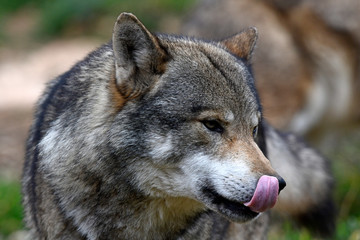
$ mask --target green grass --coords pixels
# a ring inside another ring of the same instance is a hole
[[[310,231],[304,228],[300,228],[294,224],[289,221],[285,221],[287,222],[281,223],[279,227],[278,225],[276,230],[270,229],[269,240],[311,240],[322,239],[317,236],[313,235]],[[338,219],[337,225],[336,227],[336,231],[334,235],[331,239],[336,240],[360,240],[360,217],[353,214],[344,219]]]
[[[359,240],[360,238],[360,216],[358,215],[356,216],[350,216],[346,219],[340,221],[337,226],[336,237],[336,239],[340,239]]]
[[[335,197],[339,208],[338,225],[337,223],[336,239],[360,240],[360,146],[360,130],[356,130],[343,135],[341,142],[329,152],[329,156],[333,161],[333,170],[336,181],[336,186]]]
[[[21,204],[20,183],[13,181],[5,180],[1,179],[0,182],[0,235],[6,236],[15,231],[23,228],[22,220],[23,216],[22,208]]]
[[[276,230],[270,229],[268,239],[271,240],[314,240],[314,238],[308,230],[304,228],[300,229],[296,228],[292,223],[286,221],[279,226],[278,225]]]

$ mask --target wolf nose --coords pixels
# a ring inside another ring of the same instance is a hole
[[[280,191],[284,189],[286,185],[286,184],[285,180],[281,177],[278,177],[279,185],[279,194],[280,192]]]

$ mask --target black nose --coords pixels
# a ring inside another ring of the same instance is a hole
[[[279,185],[279,194],[280,192],[280,191],[284,189],[286,185],[286,184],[285,180],[281,177],[278,177]]]

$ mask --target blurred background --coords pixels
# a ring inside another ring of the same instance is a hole
[[[25,143],[36,100],[44,89],[46,82],[62,73],[101,44],[110,40],[114,22],[121,12],[132,12],[152,31],[196,36],[208,39],[220,39],[234,34],[249,26],[255,26],[259,31],[259,39],[253,59],[254,74],[264,109],[265,116],[272,125],[284,131],[292,131],[302,136],[327,157],[331,160],[336,183],[334,194],[338,209],[337,227],[334,239],[360,240],[360,109],[359,105],[360,75],[360,0],[324,0],[320,1],[302,0],[174,0],[51,0],[0,0],[0,239],[23,239],[23,230],[20,185]],[[287,219],[271,227],[269,239],[317,239],[307,230]]]

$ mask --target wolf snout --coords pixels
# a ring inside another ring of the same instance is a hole
[[[286,183],[283,178],[265,175],[263,175],[259,180],[256,187],[255,191],[250,201],[243,204],[248,207],[253,211],[256,212],[263,212],[271,208],[275,205],[278,198],[278,195],[282,189],[286,186]]]
[[[281,177],[277,177],[279,184],[279,190],[278,194],[280,194],[280,191],[284,189],[286,185],[286,184],[285,180]]]

